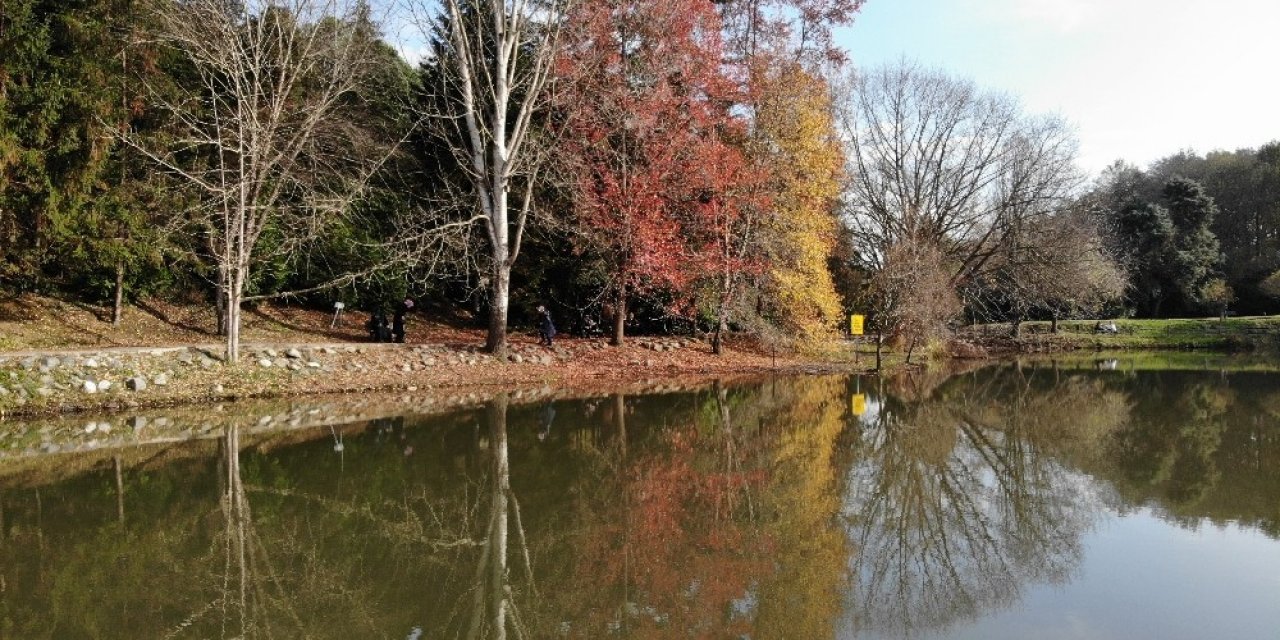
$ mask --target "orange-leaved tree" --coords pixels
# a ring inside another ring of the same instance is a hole
[[[557,62],[558,81],[554,122],[564,130],[564,170],[573,195],[575,212],[586,247],[602,256],[610,273],[606,293],[612,308],[614,345],[623,342],[628,303],[635,297],[658,290],[684,294],[707,250],[701,227],[724,211],[725,197],[737,193],[722,181],[742,178],[740,151],[726,147],[722,137],[746,127],[730,110],[739,100],[739,86],[724,70],[719,17],[711,0],[605,0],[577,4],[567,20],[566,43]]]

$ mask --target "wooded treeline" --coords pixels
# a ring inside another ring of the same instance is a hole
[[[915,345],[943,335],[956,320],[1014,320],[1132,312],[1151,315],[1218,310],[1238,296],[1241,310],[1266,310],[1265,278],[1277,269],[1280,157],[1274,143],[1258,151],[1171,156],[1145,171],[1118,165],[1092,187],[1075,167],[1075,135],[1063,121],[1024,114],[1014,100],[910,63],[877,70],[853,69],[831,41],[831,29],[854,19],[861,0],[442,0],[394,14],[355,0],[10,0],[0,18],[0,284],[7,294],[32,291],[114,306],[155,295],[216,306],[230,354],[236,354],[241,306],[286,296],[326,308],[336,300],[367,311],[408,294],[431,310],[489,326],[489,349],[504,351],[508,321],[524,325],[544,303],[567,330],[606,333],[618,344],[632,331],[708,331],[717,349],[726,330],[743,330],[798,345],[816,345],[840,332],[845,312],[869,312],[874,327]],[[407,62],[399,48],[426,50],[421,61]]]

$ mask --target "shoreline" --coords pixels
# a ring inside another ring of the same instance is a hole
[[[247,348],[236,365],[226,365],[205,346],[32,351],[0,354],[0,420],[125,411],[252,400],[302,398],[311,396],[430,391],[486,390],[498,387],[546,386],[575,391],[601,390],[644,381],[667,381],[767,375],[872,373],[873,360],[863,357],[858,363],[828,358],[765,354],[731,347],[721,356],[712,355],[708,344],[691,338],[640,337],[614,348],[599,339],[567,338],[548,350],[521,336],[512,341],[507,358],[501,361],[471,345],[352,343],[254,345]],[[901,368],[891,359],[889,369]]]

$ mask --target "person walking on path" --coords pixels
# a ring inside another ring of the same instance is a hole
[[[556,330],[549,311],[545,306],[540,305],[536,308],[540,316],[540,339],[539,344],[545,346],[552,347],[553,339],[556,334]]]
[[[394,342],[401,343],[405,343],[405,319],[408,312],[413,308],[414,304],[413,300],[406,298],[396,309],[394,313],[392,330]]]

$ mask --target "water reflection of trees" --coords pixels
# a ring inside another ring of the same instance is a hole
[[[1010,367],[973,372],[943,380],[903,379],[871,391],[870,415],[850,428],[847,381],[833,377],[792,378],[664,396],[612,396],[535,406],[500,403],[431,419],[385,419],[298,444],[249,445],[234,428],[200,449],[146,469],[106,463],[92,474],[38,488],[0,490],[0,637],[237,637],[546,638],[749,636],[755,638],[831,637],[843,629],[901,635],[942,627],[1014,602],[1030,585],[1067,578],[1079,561],[1081,536],[1096,514],[1095,486],[1116,487],[1111,505],[1148,503],[1188,524],[1206,517],[1274,529],[1280,512],[1280,399],[1271,377],[1125,374]],[[846,629],[833,628],[844,609]]]
[[[1109,384],[1134,398],[1133,420],[1108,443],[1106,459],[1090,469],[1113,482],[1128,503],[1153,505],[1157,512],[1185,526],[1196,527],[1206,518],[1218,524],[1232,523],[1256,527],[1274,537],[1280,537],[1280,463],[1280,414],[1273,409],[1279,405],[1273,374],[1242,373],[1225,375],[1200,372],[1144,372],[1110,378]]]
[[[844,536],[831,526],[838,509],[838,484],[834,456],[836,440],[843,427],[843,382],[838,379],[779,381],[758,387],[719,386],[699,397],[691,412],[664,424],[638,420],[630,413],[640,403],[616,395],[601,406],[609,437],[591,447],[597,457],[593,481],[579,494],[570,542],[575,552],[560,580],[571,588],[550,588],[545,580],[540,585],[561,625],[546,634],[575,638],[624,637],[830,637],[844,583]]]
[[[1126,414],[1123,398],[1086,381],[1070,381],[1053,394],[1042,394],[1018,375],[1000,379],[970,375],[923,398],[914,397],[910,381],[895,394],[881,394],[879,411],[861,425],[860,456],[851,471],[845,510],[857,552],[851,561],[856,583],[848,602],[853,631],[869,630],[904,637],[942,628],[1014,603],[1028,584],[1065,581],[1082,559],[1081,537],[1095,519],[1100,504],[1084,479],[1049,455],[1051,450],[1078,446],[1118,427]]]

